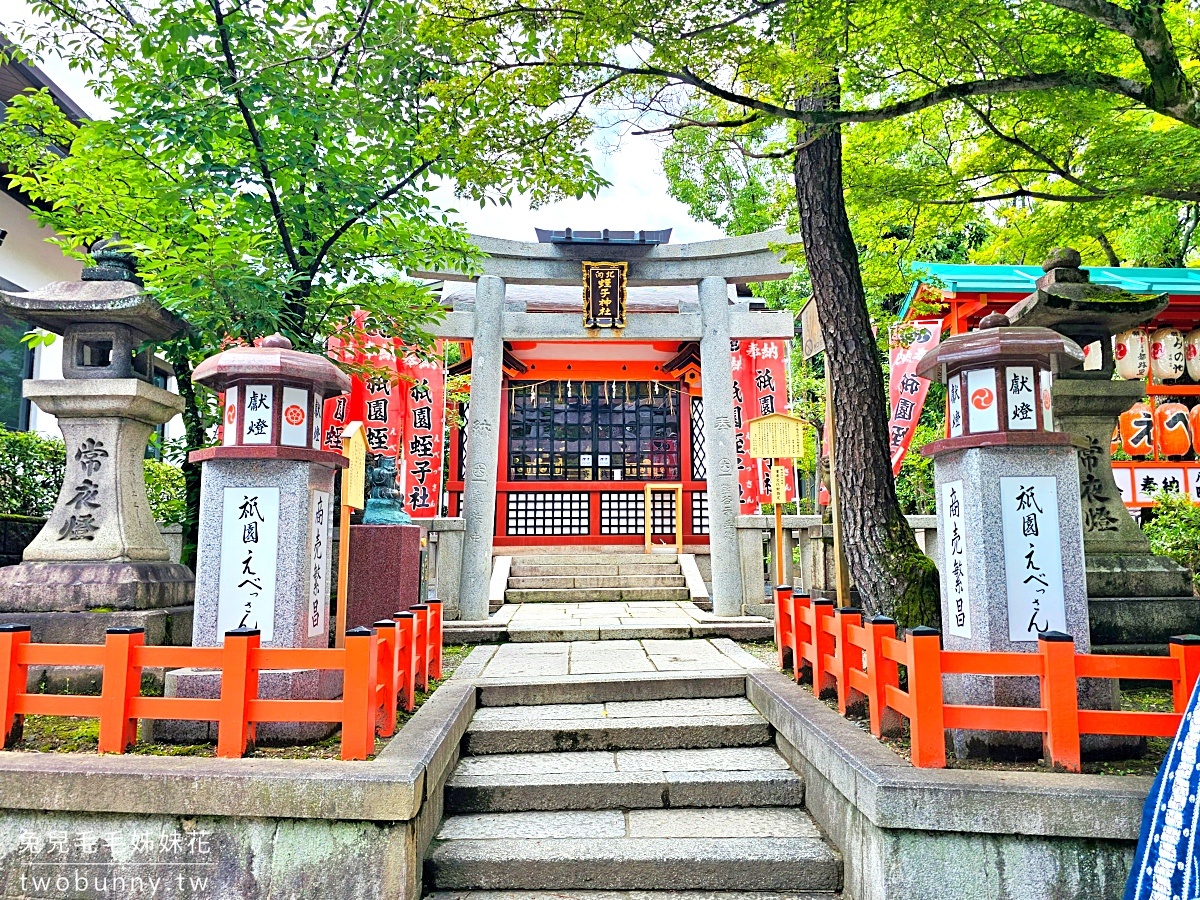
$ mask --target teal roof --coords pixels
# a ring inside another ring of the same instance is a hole
[[[1039,266],[977,265],[917,262],[912,265],[913,274],[921,281],[935,280],[940,282],[948,289],[957,293],[1028,293],[1033,290],[1036,279],[1044,273]],[[1165,292],[1174,295],[1200,295],[1200,268],[1146,268],[1086,266],[1092,283],[1118,287],[1136,293],[1156,294]]]

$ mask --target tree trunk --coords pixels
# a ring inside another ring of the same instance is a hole
[[[204,426],[203,416],[197,401],[195,384],[191,381],[192,367],[182,340],[167,345],[164,349],[166,357],[174,369],[180,396],[185,400],[183,415],[186,443],[185,455],[181,465],[185,483],[186,514],[182,527],[182,546],[181,563],[195,571],[199,524],[201,485],[201,466],[189,461],[191,451],[203,448],[207,442],[207,432]]]
[[[798,135],[794,174],[802,240],[830,367],[827,396],[836,413],[836,464],[843,535],[849,569],[868,613],[892,616],[903,626],[940,624],[939,582],[936,565],[921,552],[899,506],[891,468],[884,383],[859,269],[858,252],[850,228],[842,189],[842,158],[840,128],[827,126]],[[836,107],[839,99],[836,83],[826,93],[805,98],[800,108],[814,110]]]

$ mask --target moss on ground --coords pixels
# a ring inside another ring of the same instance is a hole
[[[26,716],[22,736],[10,749],[19,752],[54,753],[97,753],[100,722],[96,719],[52,716]],[[256,747],[246,758],[301,759],[340,759],[340,731],[327,738],[310,744],[281,747]],[[397,732],[453,672],[473,648],[468,646],[454,645],[443,648],[443,679],[431,683],[428,692],[417,691],[414,712],[400,710],[397,716]],[[216,757],[215,742],[190,745],[139,742],[130,752],[138,755]],[[161,686],[143,681],[142,696],[162,696]],[[386,745],[390,738],[376,739],[373,757]]]

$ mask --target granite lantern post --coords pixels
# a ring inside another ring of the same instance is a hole
[[[948,650],[1037,652],[1039,635],[1062,632],[1072,638],[1079,653],[1090,650],[1076,438],[1055,430],[1050,388],[1057,372],[1082,364],[1084,354],[1075,343],[1046,328],[1010,328],[1004,315],[989,315],[976,332],[951,337],[921,360],[917,374],[947,384],[948,436],[927,446],[924,452],[934,458],[940,538],[943,645]],[[945,677],[946,703],[997,706],[1037,706],[1039,698],[1037,679],[960,675]],[[954,731],[955,755],[1005,758],[1039,754],[1040,736]],[[1114,708],[1114,683],[1091,680],[1081,694],[1081,707]]]
[[[1149,321],[1167,306],[1167,294],[1145,297],[1111,286],[1092,284],[1077,251],[1068,248],[1053,251],[1042,267],[1045,274],[1037,280],[1035,290],[1007,312],[1013,325],[1048,327],[1083,346],[1098,341],[1102,353],[1100,369],[1073,369],[1054,381],[1053,398],[1058,428],[1079,438],[1080,486],[1088,593],[1094,614],[1101,613],[1102,623],[1095,637],[1099,643],[1164,643],[1169,635],[1194,629],[1196,618],[1190,573],[1170,559],[1155,555],[1142,531],[1125,508],[1112,471],[1109,445],[1119,417],[1145,394],[1144,381],[1112,380],[1115,366],[1113,335]],[[1133,599],[1146,600],[1134,614],[1128,603]]]
[[[147,501],[143,465],[147,442],[153,430],[183,411],[182,398],[152,384],[152,354],[141,346],[173,336],[187,326],[143,292],[131,257],[111,240],[93,246],[94,267],[85,269],[80,282],[56,282],[31,293],[0,293],[0,308],[17,319],[63,336],[63,380],[25,380],[22,393],[43,411],[56,416],[66,445],[66,474],[56,505],[18,565],[0,569],[0,613],[21,613],[34,622],[35,640],[97,641],[110,621],[67,617],[56,614],[101,609],[119,612],[122,626],[146,627],[150,643],[169,638],[171,613],[190,615],[194,576],[187,567],[173,562]]]
[[[334,473],[346,463],[342,454],[321,449],[321,416],[325,397],[349,390],[349,378],[325,357],[294,351],[286,338],[276,334],[255,347],[236,347],[209,358],[194,369],[193,381],[224,393],[223,444],[192,453],[191,460],[203,464],[193,646],[220,646],[227,631],[239,628],[259,629],[263,647],[322,648],[329,647],[329,596],[334,514]],[[340,694],[338,673],[313,670],[265,671],[260,677],[260,697],[327,700]],[[167,675],[167,696],[218,697],[219,672],[183,668]],[[326,724],[259,724],[258,741],[279,742],[314,739],[330,732]],[[155,735],[170,740],[192,740],[210,736],[211,723],[165,723],[155,723]]]

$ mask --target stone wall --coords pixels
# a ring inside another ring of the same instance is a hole
[[[24,550],[45,524],[45,519],[22,516],[5,515],[0,517],[0,567],[19,564]]]
[[[0,896],[20,900],[67,896],[87,900],[140,897],[170,900],[289,900],[300,897],[328,900],[419,900],[423,856],[441,817],[444,784],[457,761],[459,744],[477,702],[474,684],[452,681],[444,683],[373,761],[251,759],[237,760],[81,754],[0,754]]]
[[[747,696],[778,731],[778,748],[805,780],[806,806],[843,855],[845,900],[1061,900],[1065,898],[1120,900],[1132,862],[1144,800],[1153,780],[1148,777],[1075,775],[1034,772],[917,769],[781,674],[754,673],[747,677]]]

